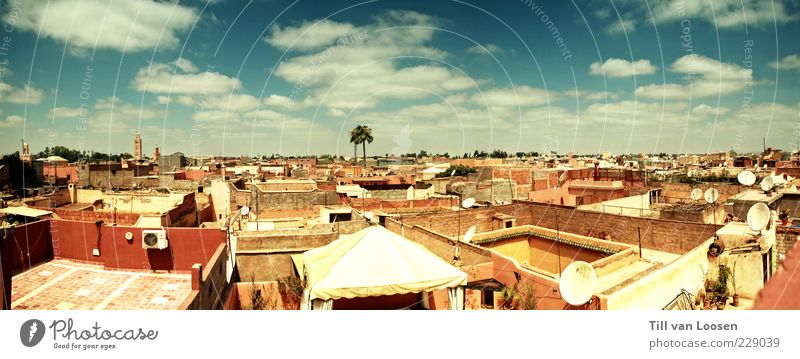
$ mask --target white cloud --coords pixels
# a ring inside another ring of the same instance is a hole
[[[65,42],[78,49],[107,48],[131,52],[141,51],[156,48],[172,48],[178,45],[180,41],[178,35],[192,25],[199,15],[195,9],[174,3],[145,0],[131,1],[96,0],[53,0],[49,1],[31,0],[18,0],[21,10],[15,13],[17,17],[13,19],[17,28],[34,32],[40,31],[41,36]],[[4,21],[12,21],[10,12],[4,16]]]
[[[53,118],[73,118],[81,116],[86,116],[88,113],[88,109],[76,108],[61,107],[58,107],[50,109],[47,116]]]
[[[720,28],[728,28],[743,27],[745,23],[750,26],[768,25],[774,23],[782,24],[799,19],[797,13],[790,13],[783,1],[743,0],[716,0],[712,1],[698,0],[658,0],[649,2],[653,17],[657,23],[675,21],[679,21],[685,18],[702,18]],[[649,17],[648,11],[643,9],[638,1],[632,3],[642,15]]]
[[[713,116],[726,114],[729,110],[724,107],[716,107],[716,108],[706,104],[701,104],[696,106],[692,110],[692,114],[699,116],[704,116],[711,115]]]
[[[662,84],[656,84],[641,86],[636,89],[636,94],[647,98],[658,99],[662,98],[669,99],[687,99],[691,97],[704,97],[728,94],[741,91],[748,83],[752,83],[752,70],[744,68],[736,64],[726,63],[700,55],[690,54],[677,59],[670,67],[670,71],[687,75],[683,78],[690,83],[685,85],[672,83]]]
[[[308,50],[317,49],[331,45],[341,38],[356,32],[356,28],[353,24],[336,22],[328,19],[324,19],[316,21],[306,21],[297,26],[282,27],[278,25],[273,26],[269,35],[264,38],[264,41],[273,46],[284,50],[288,49],[299,50]]]
[[[501,53],[504,51],[499,46],[492,44],[486,44],[482,46],[476,45],[468,48],[466,52],[481,55],[487,55],[491,54],[496,55]]]
[[[606,27],[606,32],[613,35],[626,33],[629,34],[636,30],[637,21],[633,19],[619,19]]]
[[[16,88],[9,84],[0,81],[0,102],[4,102],[18,104],[26,104],[33,105],[41,103],[43,96],[43,92],[31,86],[26,85],[22,88]]]
[[[613,58],[609,58],[603,63],[595,62],[590,65],[590,75],[603,75],[614,78],[630,77],[636,75],[641,75],[652,74],[656,72],[656,67],[652,65],[650,61],[646,59],[639,60],[631,62],[623,59]]]
[[[138,106],[126,103],[115,97],[108,97],[96,101],[93,112],[88,119],[89,129],[96,133],[111,134],[115,134],[129,132],[139,127],[140,122],[159,118],[163,118],[163,112],[155,108],[143,106]]]
[[[770,67],[778,69],[791,70],[800,70],[800,57],[796,54],[786,56],[778,61],[773,61],[769,63]]]
[[[242,87],[241,81],[237,78],[233,78],[220,73],[208,70],[203,72],[189,72],[185,70],[198,70],[190,61],[181,58],[172,64],[154,63],[140,69],[131,83],[131,87],[142,92],[173,94],[212,94],[229,93]]]
[[[559,98],[559,94],[554,91],[548,92],[543,89],[522,85],[514,88],[498,89],[493,89],[475,93],[471,98],[471,102],[477,105],[482,106],[486,105],[494,107],[514,106],[533,106],[545,104]]]
[[[24,122],[24,118],[20,116],[16,115],[8,115],[5,120],[0,120],[0,128],[5,128],[20,127],[22,126]]]
[[[340,26],[344,29],[337,33],[352,32],[359,35],[350,36],[339,46],[336,40],[316,41],[304,48],[313,49],[330,45],[326,48],[304,54],[285,61],[277,68],[276,75],[295,86],[300,91],[292,94],[291,100],[306,106],[322,105],[326,107],[347,110],[357,107],[372,108],[384,99],[419,99],[474,87],[475,83],[469,78],[454,69],[434,61],[427,61],[428,58],[440,59],[446,57],[446,53],[428,46],[433,37],[435,21],[431,17],[414,12],[390,11],[376,18],[372,24],[358,27]],[[286,27],[281,31],[293,34],[303,34],[316,22],[308,22],[296,27]],[[403,57],[403,67],[395,57]],[[288,93],[281,98],[275,97],[275,101],[286,99]]]
[[[181,57],[182,58],[178,58],[175,62],[175,66],[179,69],[185,73],[195,73],[199,71],[197,67],[189,60]]]

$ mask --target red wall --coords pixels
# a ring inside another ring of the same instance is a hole
[[[0,236],[4,235],[8,236],[0,244],[2,248],[2,268],[0,268],[2,284],[0,300],[0,309],[10,309],[11,297],[11,285],[12,275],[17,272],[29,269],[33,266],[52,257],[49,224],[49,220],[43,220],[18,226],[12,229],[8,229],[6,233],[0,233]]]
[[[212,228],[167,228],[168,248],[163,250],[143,249],[141,242],[142,228],[123,226],[114,226],[102,225],[99,234],[95,223],[61,220],[52,220],[53,254],[57,257],[103,263],[105,267],[114,268],[165,270],[190,270],[193,264],[198,263],[205,265],[211,257],[218,246],[226,242],[225,232]],[[124,238],[127,232],[133,233],[133,240],[129,241]],[[95,247],[100,249],[100,256],[93,256],[92,251]]]

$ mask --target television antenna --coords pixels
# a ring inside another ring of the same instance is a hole
[[[478,226],[474,225],[470,227],[462,239],[463,242],[470,243],[476,232]]]
[[[771,176],[768,176],[763,179],[760,184],[761,189],[765,192],[765,193],[770,191],[774,186],[774,182]]]
[[[559,289],[564,300],[571,305],[578,306],[586,304],[592,297],[596,291],[597,281],[597,274],[591,265],[584,261],[577,261],[568,265],[561,274],[559,280]]]
[[[745,171],[740,172],[737,177],[738,182],[743,185],[746,186],[750,186],[754,184],[756,180],[756,176],[753,172],[745,170]]]
[[[712,215],[715,227],[716,225],[716,220],[717,210],[715,204],[719,198],[719,191],[715,188],[708,188],[704,194],[704,198],[707,203],[712,204]],[[716,231],[714,235],[716,238]]]
[[[701,198],[703,197],[703,193],[702,189],[698,188],[696,188],[691,191],[690,196],[693,201],[697,201]]]
[[[707,203],[712,204],[716,202],[719,198],[719,191],[715,188],[710,188],[706,190],[704,194],[704,198]]]
[[[750,229],[756,232],[760,235],[762,230],[769,224],[770,216],[770,209],[766,204],[762,203],[758,203],[750,207],[747,214],[747,224]]]
[[[465,209],[468,209],[474,206],[476,201],[474,198],[470,197],[465,199],[464,199],[461,204],[461,207]]]

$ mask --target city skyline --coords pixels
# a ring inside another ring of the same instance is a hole
[[[612,153],[700,153],[731,150],[739,152],[760,152],[764,138],[769,146],[794,151],[800,137],[797,91],[800,46],[779,36],[800,31],[797,5],[780,1],[769,7],[752,0],[730,8],[721,0],[711,10],[690,1],[654,1],[648,9],[635,2],[557,4],[524,0],[504,7],[486,2],[467,3],[341,2],[314,4],[273,1],[232,4],[212,1],[117,3],[65,0],[48,2],[9,1],[2,17],[11,40],[0,43],[0,102],[0,153],[15,152],[24,137],[34,153],[53,146],[113,153],[132,152],[131,140],[136,130],[142,133],[145,155],[158,145],[163,153],[183,152],[189,155],[350,155],[353,150],[346,133],[362,123],[374,129],[375,141],[367,147],[368,155],[397,154],[421,151],[459,155],[474,151]],[[80,22],[86,16],[118,19],[114,26],[101,22]]]

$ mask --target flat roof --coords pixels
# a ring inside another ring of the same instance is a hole
[[[729,197],[729,200],[743,201],[760,202],[771,203],[775,201],[780,198],[781,194],[782,193],[774,192],[767,194],[760,190],[748,190]]]
[[[149,271],[135,271],[105,270],[103,265],[82,263],[61,259],[55,259],[16,275],[12,280],[12,310],[52,310],[121,309],[125,310],[144,309],[150,310],[163,309],[178,309],[191,292],[191,274],[157,273]]]
[[[0,209],[0,213],[4,213],[10,215],[18,215],[28,217],[32,217],[36,218],[44,216],[50,215],[54,212],[25,207],[21,206],[16,206],[14,207],[9,207]]]

